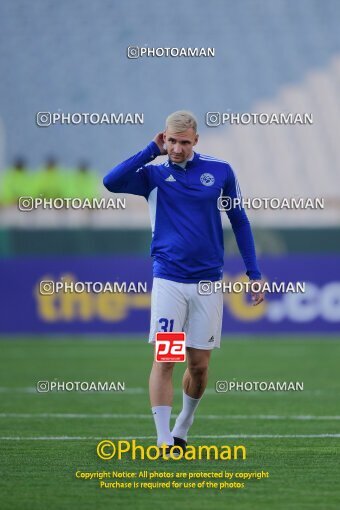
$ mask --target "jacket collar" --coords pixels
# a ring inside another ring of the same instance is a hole
[[[199,154],[194,151],[192,157],[188,160],[187,160],[185,168],[175,163],[173,163],[168,157],[168,162],[169,166],[176,168],[178,168],[185,171],[193,166],[197,163],[199,156]]]

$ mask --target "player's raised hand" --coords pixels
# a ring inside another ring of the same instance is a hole
[[[251,284],[251,298],[253,306],[257,306],[259,304],[264,301],[265,296],[265,292],[263,288],[264,280],[252,280],[251,283],[256,285],[252,286]]]
[[[166,155],[167,153],[166,149],[164,147],[164,132],[161,132],[157,133],[153,140],[158,146],[162,155]]]

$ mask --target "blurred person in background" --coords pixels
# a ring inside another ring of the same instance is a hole
[[[71,198],[90,199],[97,198],[99,194],[98,191],[98,184],[99,180],[97,175],[94,171],[90,169],[88,161],[81,161],[76,169],[69,174],[67,178],[68,182],[67,187],[67,196]]]
[[[28,169],[26,160],[19,155],[13,162],[12,166],[5,170],[2,176],[1,185],[0,204],[4,207],[17,206],[19,197],[24,196],[31,196],[34,192],[34,179],[32,178],[32,174]]]
[[[67,197],[68,189],[67,190],[68,173],[58,165],[57,159],[53,156],[46,157],[45,165],[36,172],[35,179],[35,195],[45,198],[63,198]]]

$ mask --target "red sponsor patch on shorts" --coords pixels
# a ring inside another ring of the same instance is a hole
[[[184,362],[186,358],[185,341],[186,336],[184,332],[156,332],[155,355],[155,360],[158,362]]]

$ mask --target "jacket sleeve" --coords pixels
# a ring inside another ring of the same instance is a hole
[[[255,246],[252,232],[248,218],[242,204],[242,197],[238,181],[231,167],[228,165],[228,172],[227,181],[223,191],[223,196],[230,197],[232,206],[227,212],[237,243],[240,252],[246,268],[246,273],[251,280],[261,279],[261,274],[257,264]],[[236,205],[232,204],[236,198]],[[239,206],[237,202],[241,202]]]
[[[153,140],[147,147],[133,156],[114,167],[103,179],[103,184],[109,191],[117,193],[125,193],[143,196],[147,198],[152,188],[152,185],[150,181],[150,169],[145,165],[160,155],[160,151],[156,143]]]

